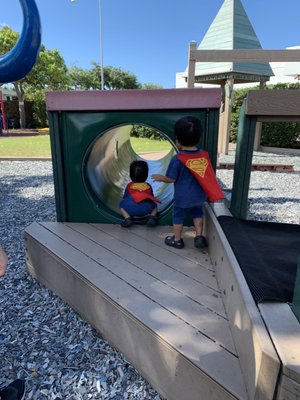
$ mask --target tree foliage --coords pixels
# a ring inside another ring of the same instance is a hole
[[[12,31],[11,27],[4,25],[0,30],[0,53],[1,55],[5,54],[13,48],[19,37],[19,33]]]
[[[44,94],[45,90],[63,90],[69,88],[69,83],[67,69],[63,58],[56,49],[52,50],[47,50],[42,44],[37,61],[30,73],[20,80],[12,83],[16,91],[19,100],[20,120],[20,124],[22,128],[26,127],[24,107],[24,101],[25,99],[33,102],[35,121],[38,125],[45,126],[47,121],[45,107],[45,98]],[[4,26],[0,31],[0,53],[4,54],[12,48],[18,39],[19,35],[18,33],[12,31],[10,27]]]
[[[263,123],[262,125],[261,144],[265,146],[288,148],[300,148],[300,123],[294,122],[277,122],[275,123]],[[234,91],[234,99],[232,104],[231,125],[230,142],[236,143],[239,118],[239,114],[242,103],[249,90],[255,90],[259,88],[258,86],[247,89],[238,89]],[[266,90],[300,90],[300,83],[279,83],[275,85],[269,85]]]
[[[103,68],[104,84],[104,89],[107,90],[135,89],[140,89],[141,85],[138,81],[136,75],[131,72],[122,70],[123,69],[110,66],[106,66]],[[93,89],[101,89],[101,68],[99,64],[92,62],[93,68],[91,69],[91,73],[93,77],[94,86]]]
[[[74,66],[68,69],[65,64],[64,59],[56,49],[52,50],[48,50],[42,44],[37,61],[32,70],[22,79],[16,82],[12,82],[18,97],[20,114],[20,124],[23,129],[30,121],[25,122],[24,100],[31,101],[33,105],[34,117],[34,125],[43,127],[47,125],[47,115],[45,107],[45,91],[58,90],[101,90],[101,66],[93,61],[91,69],[85,69]],[[104,80],[104,90],[110,90],[133,89],[161,89],[161,86],[150,83],[143,85],[139,83],[137,78],[134,73],[110,66],[104,66],[103,70]],[[13,32],[10,27],[5,26],[0,29],[0,54],[4,54],[10,50],[15,44],[19,37],[18,32]],[[140,127],[140,132],[142,136],[154,136],[150,128]]]

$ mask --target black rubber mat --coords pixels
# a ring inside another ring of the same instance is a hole
[[[258,303],[264,300],[284,302],[292,302],[297,269],[297,265],[300,254],[300,225],[286,224],[267,222],[242,220],[227,216],[221,216],[218,219],[221,226],[239,263],[254,299]]]

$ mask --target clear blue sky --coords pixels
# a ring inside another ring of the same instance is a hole
[[[175,88],[175,74],[186,69],[187,61],[188,43],[192,40],[201,41],[224,0],[102,0],[103,42],[104,65],[119,67],[135,74],[140,83],[152,83],[161,85],[165,88]],[[68,67],[73,65],[89,69],[92,61],[100,62],[100,52],[98,0],[43,0],[36,0],[42,23],[42,41],[47,49],[58,49]],[[242,0],[245,9],[263,48],[268,49],[283,49],[290,46],[300,45],[300,0]],[[21,32],[23,20],[19,0],[0,0],[0,25],[7,24],[15,31]]]

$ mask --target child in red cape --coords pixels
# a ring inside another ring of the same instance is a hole
[[[152,227],[157,225],[157,203],[161,202],[153,196],[153,190],[150,184],[146,182],[149,170],[147,162],[140,160],[131,162],[130,167],[130,174],[131,182],[126,186],[122,201],[120,203],[120,212],[124,219],[121,224],[122,227],[130,227],[133,223],[133,217],[145,217],[147,218],[146,222],[147,226]]]
[[[152,179],[157,182],[174,183],[173,229],[173,236],[166,236],[165,243],[170,246],[180,249],[184,247],[184,242],[182,238],[183,220],[186,212],[192,217],[196,233],[194,240],[195,247],[199,248],[203,248],[207,246],[206,238],[203,235],[203,205],[206,200],[213,201],[217,201],[223,199],[224,195],[218,183],[207,152],[199,149],[196,146],[202,134],[202,126],[199,119],[192,116],[188,116],[177,121],[174,127],[174,131],[176,139],[176,143],[179,153],[171,159],[165,176],[158,174],[153,174]]]

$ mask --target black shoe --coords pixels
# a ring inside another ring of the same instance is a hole
[[[199,235],[194,238],[194,244],[196,248],[203,248],[207,247],[207,241],[205,237],[200,235]]]
[[[26,388],[26,383],[24,380],[18,379],[9,384],[8,386],[0,390],[0,396],[1,400],[23,400],[25,396]]]
[[[172,236],[167,236],[165,239],[165,244],[172,247],[179,249],[181,249],[185,246],[184,245],[183,239],[177,240],[176,242],[175,237],[174,235]]]
[[[157,225],[158,221],[158,220],[157,216],[149,216],[147,220],[146,225],[149,227],[153,227]]]
[[[129,218],[125,218],[123,222],[122,220],[121,226],[127,228],[133,225],[133,222],[131,217],[127,217]]]

